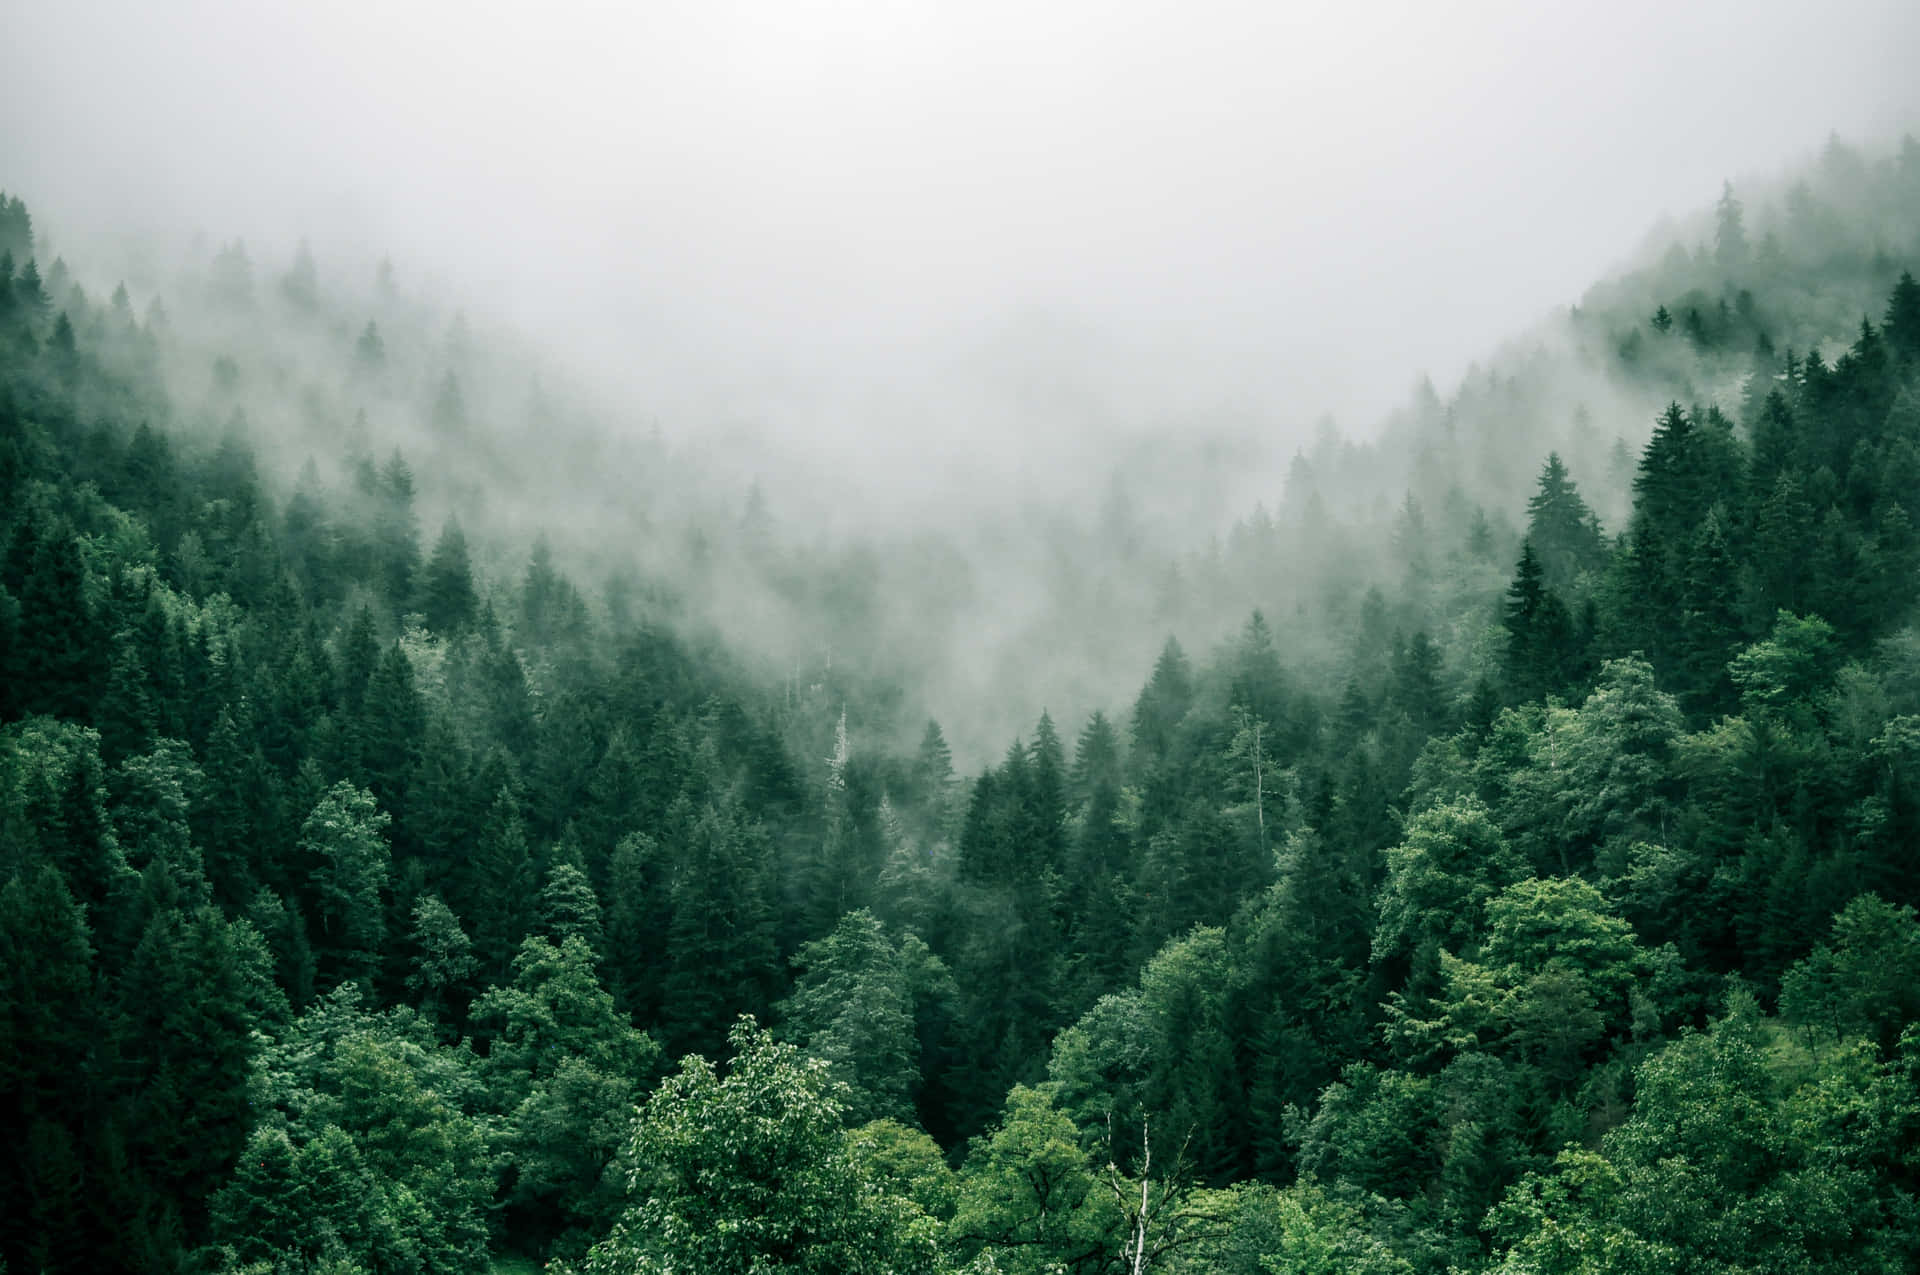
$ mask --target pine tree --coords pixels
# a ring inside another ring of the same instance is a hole
[[[1701,525],[1691,545],[1684,583],[1684,598],[1681,616],[1685,683],[1682,691],[1701,712],[1711,715],[1733,708],[1733,688],[1726,675],[1726,663],[1742,635],[1739,601],[1738,566],[1722,507],[1715,505]]]
[[[108,667],[107,649],[85,590],[86,574],[74,536],[61,528],[36,529],[31,521],[23,520],[16,530],[7,563],[8,582],[19,581],[14,593],[19,606],[15,659],[23,682],[20,689],[23,710],[80,720],[86,719]]]
[[[387,359],[385,344],[374,321],[369,320],[356,341],[354,352],[355,369],[364,377],[376,377],[385,370]]]
[[[35,250],[31,216],[25,203],[17,197],[10,198],[0,191],[0,253],[11,259],[26,260],[33,258]]]
[[[430,1017],[447,1020],[462,1012],[468,993],[468,981],[476,968],[471,942],[453,911],[436,895],[428,894],[415,900],[410,941],[415,953],[413,965],[406,979],[407,990],[418,997],[421,1010]]]
[[[1557,453],[1550,453],[1541,473],[1536,494],[1528,501],[1528,525],[1526,536],[1540,562],[1548,587],[1563,595],[1570,591],[1581,574],[1598,570],[1605,563],[1605,545],[1598,519],[1583,499]]]
[[[127,1043],[122,1052],[132,1072],[123,1081],[128,1098],[124,1114],[131,1152],[146,1175],[145,1194],[181,1217],[187,1242],[200,1240],[203,1202],[228,1175],[253,1121],[248,1081],[263,992],[277,999],[259,937],[244,920],[228,922],[210,905],[191,910],[160,909],[151,917],[120,978],[116,1023]]]
[[[422,577],[420,606],[428,626],[438,634],[456,636],[466,631],[475,622],[478,606],[466,540],[457,520],[450,517],[444,526]]]
[[[1262,613],[1255,609],[1242,629],[1234,654],[1230,702],[1241,705],[1270,727],[1278,729],[1286,720],[1289,696],[1286,676],[1275,647],[1271,629]]]
[[[666,968],[667,932],[671,922],[668,880],[659,845],[649,837],[636,833],[623,837],[615,847],[609,862],[606,917],[607,954],[605,964],[612,992],[621,1009],[641,1022],[656,1019],[660,1003],[660,987]]]
[[[475,952],[483,976],[494,979],[503,974],[532,922],[531,895],[536,880],[519,799],[509,787],[499,787],[482,824],[470,869],[461,883],[462,910],[473,922]]]
[[[288,879],[283,849],[277,851],[272,803],[277,796],[264,758],[243,723],[251,722],[247,703],[220,708],[205,751],[205,784],[195,810],[195,837],[206,856],[208,876],[217,900],[232,905],[248,898],[262,879],[282,889],[295,883]]]
[[[310,458],[302,467],[294,491],[283,512],[280,542],[283,555],[310,602],[320,604],[336,598],[342,583],[337,577],[335,536],[328,522],[317,468]]]
[[[36,262],[29,257],[14,280],[14,295],[16,303],[34,324],[43,320],[51,302],[41,278]]]
[[[1777,388],[1768,392],[1752,422],[1752,460],[1749,472],[1749,498],[1756,506],[1770,494],[1781,473],[1801,466],[1808,456],[1801,430],[1787,399]]]
[[[418,520],[414,510],[414,478],[397,448],[379,472],[378,502],[374,519],[373,534],[376,565],[380,583],[391,605],[399,610],[411,605],[415,580],[420,568]]]
[[[476,806],[473,760],[446,714],[436,713],[430,716],[420,746],[418,763],[408,779],[405,802],[405,841],[419,855],[426,882],[437,887],[446,881],[477,838],[481,812]]]
[[[1063,748],[1049,714],[1043,709],[1030,751],[1032,820],[1036,834],[1029,852],[1035,864],[1057,869],[1063,866],[1066,807],[1066,766]]]
[[[1529,541],[1524,543],[1515,576],[1506,593],[1503,623],[1507,633],[1506,668],[1509,688],[1516,698],[1526,702],[1559,689],[1571,651],[1572,623],[1563,603],[1547,587],[1542,569]]]
[[[1778,611],[1802,612],[1811,598],[1806,584],[1817,534],[1816,514],[1793,470],[1780,470],[1758,511],[1749,558],[1755,591],[1748,611],[1757,617],[1769,617]]]
[[[0,887],[0,1125],[12,1149],[0,1162],[0,1195],[11,1203],[0,1211],[0,1258],[9,1268],[87,1270],[101,1249],[85,1191],[87,1124],[99,1119],[90,1064],[99,1047],[98,991],[84,912],[53,866],[45,865],[11,874]]]
[[[694,821],[673,879],[661,1026],[672,1056],[714,1050],[733,1014],[764,1011],[780,978],[764,833],[743,823],[738,808],[724,804],[706,808]]]
[[[384,897],[391,877],[391,860],[384,833],[390,819],[366,790],[342,780],[325,794],[304,823],[301,832],[302,851],[314,865],[311,881],[319,924],[318,951],[322,981],[329,987],[352,979],[366,985],[378,967],[386,934]]]
[[[570,938],[580,939],[597,956],[607,948],[602,928],[600,903],[586,872],[575,862],[560,861],[552,866],[536,903],[537,930],[556,946]]]
[[[1882,333],[1889,348],[1909,360],[1920,360],[1920,283],[1916,281],[1911,271],[1904,271],[1889,298],[1888,308],[1883,320]]]
[[[1716,206],[1715,256],[1717,264],[1724,270],[1738,269],[1747,263],[1750,250],[1744,227],[1742,204],[1735,198],[1730,182],[1723,183],[1723,193]]]
[[[280,285],[282,294],[295,309],[307,312],[314,310],[318,303],[318,286],[317,269],[307,240],[299,241],[294,259],[286,274],[282,277]]]
[[[1442,654],[1423,628],[1415,632],[1395,653],[1392,684],[1390,695],[1392,704],[1406,714],[1417,736],[1421,738],[1441,729],[1450,717],[1449,698],[1444,681],[1444,664]]]
[[[452,438],[459,438],[465,435],[467,423],[466,410],[458,381],[451,369],[445,374],[436,395],[431,414],[431,422],[434,429],[442,435]]]
[[[1123,780],[1121,751],[1118,733],[1103,711],[1095,710],[1078,737],[1070,779],[1070,789],[1076,806],[1084,804],[1102,787],[1111,787],[1116,793]]]
[[[1186,657],[1176,639],[1169,637],[1157,661],[1151,676],[1136,702],[1133,717],[1134,740],[1144,759],[1151,764],[1165,763],[1172,746],[1175,732],[1191,706],[1193,692],[1191,671]]]
[[[64,309],[57,318],[46,348],[48,363],[58,380],[69,388],[74,387],[80,371],[80,360],[75,332],[68,314]]]
[[[946,821],[954,775],[951,752],[937,721],[929,718],[914,760],[912,774],[912,787],[933,828],[939,829]]]
[[[149,686],[149,680],[135,634],[123,629],[114,636],[105,691],[94,717],[100,729],[103,759],[111,766],[145,749],[154,735],[157,718]]]
[[[371,610],[363,606],[356,611],[340,641],[335,660],[339,679],[337,699],[348,713],[357,714],[363,711],[368,687],[381,659],[381,652]]]
[[[414,682],[413,668],[404,650],[397,643],[386,650],[368,681],[362,712],[355,728],[359,743],[359,771],[384,811],[404,821],[407,787],[416,770],[427,726],[425,707]]]

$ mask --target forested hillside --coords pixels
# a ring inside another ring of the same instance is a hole
[[[1804,177],[1718,207],[1442,398],[1428,386],[1370,442],[1327,432],[1223,539],[1147,530],[1126,492],[1152,461],[1119,456],[1100,511],[1035,510],[1021,526],[1044,599],[1009,621],[980,545],[929,535],[810,538],[702,460],[629,435],[513,340],[400,291],[384,268],[364,290],[328,278],[303,249],[275,278],[231,244],[141,295],[56,257],[19,199],[0,201],[0,1128],[0,1257],[7,1271],[461,1272],[542,1262],[577,1271],[1464,1272],[1907,1270],[1920,1239],[1920,527],[1920,145],[1877,156],[1835,143]],[[960,763],[931,713],[944,702],[973,722],[1030,722],[983,767]],[[1037,661],[996,700],[961,654],[972,631],[993,634],[987,669]],[[1104,675],[1147,635],[1160,653],[1116,696]]]

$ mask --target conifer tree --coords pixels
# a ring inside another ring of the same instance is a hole
[[[671,1055],[712,1051],[722,1037],[727,1014],[742,1007],[764,1010],[779,979],[778,957],[764,833],[743,823],[741,812],[729,803],[707,807],[693,820],[671,889],[671,915],[667,937],[668,958],[661,1023]]]
[[[8,553],[8,580],[19,582],[14,594],[19,606],[15,661],[22,679],[20,690],[23,710],[85,721],[108,668],[107,650],[85,591],[86,573],[73,535],[62,527],[36,528],[31,521],[21,520]]]
[[[550,869],[536,904],[537,926],[539,933],[558,946],[570,938],[579,939],[598,956],[606,947],[602,926],[600,902],[587,875],[577,862],[558,861]]]
[[[466,540],[457,520],[448,518],[422,576],[420,607],[429,627],[439,634],[453,636],[463,633],[475,620],[478,607]]]
[[[369,320],[361,332],[355,344],[354,357],[356,370],[364,377],[376,377],[385,370],[387,359],[385,344],[375,321]]]
[[[1738,269],[1746,264],[1750,253],[1749,245],[1745,231],[1742,204],[1735,198],[1730,182],[1726,182],[1716,208],[1715,256],[1717,264],[1724,270]]]
[[[1691,545],[1684,582],[1684,609],[1680,618],[1684,648],[1685,693],[1701,711],[1711,714],[1733,707],[1732,685],[1726,678],[1725,665],[1742,634],[1737,562],[1722,507],[1715,505],[1701,525]]]
[[[1064,828],[1066,816],[1066,763],[1062,745],[1049,714],[1043,709],[1030,751],[1032,820],[1036,838],[1030,852],[1036,864],[1056,868],[1062,866]]]
[[[407,817],[405,802],[408,784],[417,769],[426,728],[426,710],[414,681],[412,666],[404,650],[397,643],[386,650],[368,681],[364,704],[355,728],[359,743],[359,772],[383,809],[402,821]]]
[[[671,922],[669,884],[659,845],[642,833],[624,835],[615,847],[609,862],[605,923],[607,942],[605,966],[614,998],[623,1011],[643,1022],[654,1021],[660,1004],[660,985],[666,966],[667,932]]]
[[[1135,704],[1133,718],[1134,740],[1144,759],[1153,765],[1165,762],[1172,746],[1175,730],[1190,708],[1193,693],[1191,671],[1186,657],[1176,639],[1169,637],[1155,665],[1152,675]]]
[[[536,879],[519,800],[510,787],[499,787],[480,827],[470,869],[464,880],[465,911],[474,924],[474,948],[483,976],[500,977],[533,921],[531,893]]]
[[[465,405],[458,381],[451,369],[445,375],[441,382],[432,407],[431,422],[435,430],[448,437],[457,438],[464,434],[467,422]]]
[[[302,825],[302,851],[314,865],[312,878],[319,932],[318,952],[322,979],[330,987],[351,979],[366,984],[378,967],[385,936],[385,894],[390,882],[391,860],[384,833],[390,821],[369,792],[342,780],[325,794]]]
[[[1888,308],[1883,320],[1882,332],[1889,348],[1909,360],[1920,360],[1920,283],[1916,281],[1911,271],[1903,271],[1889,298]]]
[[[945,822],[954,776],[951,751],[937,721],[929,718],[914,760],[912,778],[914,792],[925,810],[933,827],[938,828]]]
[[[0,1211],[0,1257],[10,1268],[82,1270],[98,1257],[98,1220],[84,1190],[87,1123],[97,1117],[88,1062],[99,1046],[93,955],[83,911],[51,864],[11,874],[0,886],[0,1123],[14,1151],[0,1160],[0,1194],[13,1203]]]
[[[414,508],[415,487],[412,471],[396,448],[379,473],[378,500],[373,525],[373,543],[380,582],[390,603],[398,610],[411,604],[415,581],[420,569],[418,520]]]
[[[1505,660],[1509,688],[1518,700],[1530,700],[1558,689],[1571,651],[1572,623],[1564,605],[1546,585],[1544,573],[1529,541],[1524,543],[1514,579],[1507,589],[1503,621],[1507,636]]]
[[[1557,453],[1550,453],[1541,473],[1537,491],[1529,500],[1527,538],[1539,560],[1548,586],[1564,596],[1582,573],[1597,570],[1605,561],[1605,547],[1598,519],[1583,499]]]
[[[1076,805],[1086,802],[1102,787],[1110,787],[1117,792],[1122,780],[1122,761],[1119,735],[1102,710],[1095,710],[1077,739],[1074,759],[1070,777],[1070,789]]]
[[[43,319],[48,309],[50,301],[35,260],[27,258],[14,281],[14,300],[35,325]]]

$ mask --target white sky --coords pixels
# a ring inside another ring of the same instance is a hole
[[[1226,0],[890,0],[652,3],[64,0],[10,5],[0,57],[0,185],[75,227],[151,222],[247,237],[260,261],[283,261],[294,239],[390,251],[404,272],[437,274],[625,370],[679,426],[727,411],[814,428],[875,429],[860,405],[910,403],[1035,330],[1087,334],[1080,372],[1157,408],[1235,401],[1288,428],[1328,410],[1362,429],[1426,370],[1445,388],[1470,359],[1582,289],[1636,245],[1655,217],[1711,202],[1724,175],[1769,174],[1828,135],[1876,141],[1920,121],[1920,4],[1886,3],[1237,3]]]

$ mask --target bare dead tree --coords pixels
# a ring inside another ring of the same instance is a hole
[[[1229,1213],[1213,1195],[1201,1192],[1186,1170],[1192,1131],[1182,1143],[1170,1169],[1156,1182],[1154,1177],[1149,1121],[1142,1116],[1142,1153],[1137,1183],[1110,1160],[1106,1167],[1106,1180],[1122,1213],[1124,1234],[1118,1263],[1124,1275],[1143,1275],[1168,1254],[1193,1245],[1224,1237],[1230,1226]],[[1108,1116],[1109,1148],[1112,1144],[1112,1116]]]

